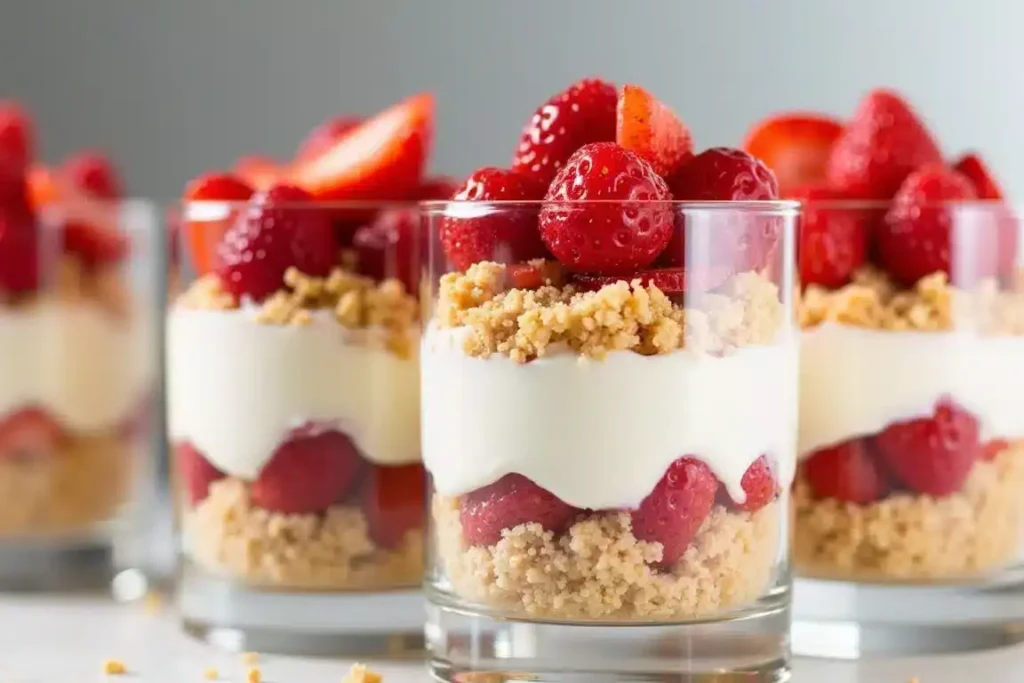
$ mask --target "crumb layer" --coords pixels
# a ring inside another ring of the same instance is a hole
[[[195,562],[207,571],[241,581],[250,585],[276,588],[330,590],[390,589],[418,586],[423,576],[423,531],[408,531],[401,545],[391,550],[376,547],[368,532],[366,518],[357,506],[338,505],[321,514],[287,515],[268,511],[252,505],[245,481],[229,477],[211,485],[208,497],[185,514],[186,551]]]
[[[559,537],[535,524],[524,524],[505,531],[502,539],[490,547],[469,547],[463,534],[457,497],[434,495],[432,504],[438,559],[459,598],[514,615],[568,619],[610,619],[633,620],[702,618],[747,605],[762,597],[771,585],[780,561],[780,503],[772,503],[755,513],[733,512],[717,505],[686,552],[669,572],[658,572],[650,566],[661,557],[661,544],[636,540],[627,513],[601,513],[581,518]]]
[[[814,500],[808,483],[798,475],[792,498],[794,564],[799,574],[821,578],[880,581],[974,578],[1006,566],[1019,558],[1024,535],[1024,442],[1018,440],[996,455],[992,462],[976,462],[962,492],[941,499],[902,492],[868,505],[857,505],[829,499]]]

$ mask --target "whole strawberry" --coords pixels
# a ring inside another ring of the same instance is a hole
[[[809,456],[801,465],[801,470],[816,498],[829,498],[853,504],[868,504],[883,498],[890,489],[885,472],[870,449],[868,440],[854,439],[819,450]]]
[[[948,203],[975,199],[976,195],[970,181],[958,173],[940,164],[922,168],[908,176],[894,198],[881,226],[876,231],[877,249],[879,262],[895,280],[909,287],[923,277],[938,272],[951,273],[951,247],[954,211]],[[991,239],[994,245],[999,236],[992,230]],[[988,235],[980,234],[971,239],[984,240]],[[991,273],[964,273],[964,275],[987,275]],[[974,266],[958,261],[966,268]]]
[[[418,234],[420,229],[420,214],[415,208],[390,208],[381,211],[373,221],[357,230],[354,236],[352,245],[358,255],[358,266],[361,273],[378,281],[393,278],[402,282],[407,292],[416,294],[419,290],[420,267],[421,263]]]
[[[492,545],[501,540],[503,530],[529,523],[538,523],[546,530],[558,533],[564,530],[580,511],[524,476],[512,473],[504,476],[496,482],[475,490],[463,496],[460,501],[460,517],[467,542],[471,545]]]
[[[32,121],[25,109],[15,102],[9,101],[0,101],[0,164],[9,164],[22,171],[26,169],[32,160],[34,153],[34,131]]]
[[[285,514],[305,514],[323,512],[352,490],[363,461],[353,443],[347,436],[336,431],[305,433],[301,429],[278,447],[255,481],[250,484],[250,494],[254,504],[264,509]]]
[[[614,143],[601,142],[585,145],[573,154],[551,184],[540,217],[540,235],[550,252],[570,270],[603,274],[629,274],[650,264],[668,244],[674,228],[674,214],[671,202],[672,197],[664,180],[640,156]]]
[[[279,184],[263,193],[256,194],[224,235],[216,250],[216,270],[225,288],[237,297],[246,297],[259,302],[282,287],[284,274],[291,266],[310,276],[326,276],[337,262],[336,245],[330,218],[327,212],[312,204],[312,197],[300,188]]]
[[[896,94],[887,90],[874,90],[862,100],[840,136],[833,144],[827,165],[826,178],[828,184],[860,199],[890,199],[908,175],[923,165],[941,163],[942,159],[940,149],[928,130],[909,104]]]
[[[848,283],[855,270],[865,263],[867,255],[869,214],[852,204],[842,205],[846,198],[843,193],[823,186],[807,186],[794,191],[790,197],[802,202],[799,233],[798,254],[800,280],[802,285],[817,285],[830,289],[836,289]]]

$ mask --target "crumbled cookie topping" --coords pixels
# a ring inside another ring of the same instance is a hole
[[[351,669],[343,680],[343,683],[381,683],[383,677],[378,673],[368,669],[366,665],[360,663],[352,664]]]
[[[108,659],[104,661],[103,668],[103,673],[106,675],[123,675],[127,673],[127,669],[125,665],[121,660],[115,659]]]
[[[654,285],[644,286],[639,280],[615,282],[594,292],[581,292],[570,286],[547,284],[532,290],[509,288],[505,265],[482,261],[463,273],[451,273],[442,277],[434,322],[441,328],[467,327],[472,333],[465,336],[464,350],[468,355],[485,357],[497,353],[522,363],[545,355],[553,345],[565,345],[584,357],[601,358],[613,351],[629,350],[645,355],[667,354],[684,347],[697,352],[722,354],[744,345],[769,343],[785,323],[784,308],[775,285],[755,273],[740,273],[729,280],[718,292],[694,297],[694,307],[685,310]]]

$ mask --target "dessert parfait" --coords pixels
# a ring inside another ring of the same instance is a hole
[[[844,124],[822,116],[780,116],[759,126],[746,145],[774,164],[787,195],[805,202],[798,261],[803,289],[799,302],[802,333],[799,466],[792,498],[794,562],[800,576],[870,582],[932,583],[987,580],[1019,559],[1023,534],[1024,413],[1006,392],[1024,377],[1024,290],[1016,270],[1018,218],[1007,205],[992,173],[976,153],[946,163],[932,134],[910,105],[894,92],[879,90],[868,94]]]
[[[82,151],[58,166],[46,167],[35,161],[33,124],[26,111],[16,103],[0,103],[0,350],[0,494],[0,580],[19,586],[61,580],[52,574],[66,567],[76,581],[93,573],[65,558],[32,554],[44,547],[58,554],[96,550],[106,578],[114,530],[131,498],[136,462],[135,452],[145,398],[153,380],[148,364],[140,306],[134,305],[126,270],[134,251],[120,223],[121,184],[115,169],[103,154]],[[19,548],[35,559],[30,563],[19,562]]]
[[[304,590],[342,592],[414,587],[422,580],[424,481],[419,442],[419,215],[410,202],[452,188],[423,176],[431,135],[433,99],[420,94],[362,123],[329,122],[316,131],[293,162],[266,168],[260,177],[243,163],[230,173],[212,173],[192,181],[185,192],[182,257],[195,276],[172,303],[168,323],[169,432],[174,454],[186,572],[182,593],[191,591],[190,576],[207,575],[266,592]]]
[[[792,331],[785,254],[795,211],[777,198],[777,180],[759,160],[737,149],[713,148],[694,155],[688,130],[673,112],[641,87],[591,79],[578,82],[542,105],[526,127],[511,168],[482,168],[472,173],[450,202],[424,205],[433,247],[429,266],[434,295],[422,346],[423,454],[434,487],[431,505],[433,572],[427,594],[434,607],[427,633],[458,630],[456,613],[477,618],[550,623],[674,624],[783,610],[786,598],[786,496],[795,466],[797,339]],[[450,633],[433,640],[435,673],[488,664]],[[636,664],[609,660],[595,640],[595,657],[611,668]],[[784,658],[784,618],[774,656]],[[555,666],[563,670],[582,664],[564,657]],[[556,640],[538,632],[535,642]]]

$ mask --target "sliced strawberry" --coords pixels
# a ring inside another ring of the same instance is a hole
[[[528,263],[514,264],[507,266],[505,274],[507,287],[514,289],[533,290],[546,285],[559,286],[564,282],[565,276],[564,270],[558,261],[545,261],[541,262],[533,261]]]
[[[0,290],[11,293],[24,293],[36,291],[40,285],[40,253],[39,236],[33,215],[29,211],[0,207]]]
[[[692,137],[687,127],[670,108],[641,87],[634,85],[625,85],[618,99],[617,114],[616,143],[635,152],[650,163],[656,172],[665,177],[676,171],[683,162],[693,154]]]
[[[10,101],[0,101],[0,162],[10,164],[19,169],[25,170],[34,158],[34,128],[30,117],[26,110],[17,103]]]
[[[235,211],[231,206],[220,207],[212,206],[207,210],[192,206],[187,206],[186,213],[199,213],[202,218],[185,221],[185,236],[193,266],[198,275],[203,275],[213,270],[216,248],[233,222]],[[185,202],[247,202],[254,192],[253,188],[237,176],[227,173],[208,173],[193,180],[187,185],[184,195]]]
[[[209,488],[211,484],[227,476],[212,464],[191,444],[184,442],[174,446],[174,457],[188,503],[194,506],[205,500],[209,493]]]
[[[953,169],[966,177],[971,183],[978,198],[982,200],[1002,200],[1004,196],[1002,190],[988,167],[977,153],[967,153],[954,163]]]
[[[495,482],[464,495],[460,501],[460,516],[465,537],[469,544],[487,546],[497,543],[502,537],[502,532],[523,524],[536,523],[551,532],[560,533],[566,529],[580,510],[569,505],[522,475],[509,473]]]
[[[955,275],[958,284],[962,277],[985,276],[995,273],[951,272],[951,248],[953,224],[953,210],[949,203],[975,199],[976,195],[970,181],[958,173],[941,165],[925,167],[909,175],[896,193],[882,225],[876,230],[878,257],[881,264],[896,280],[909,287],[921,278],[937,272]],[[984,251],[993,253],[999,234],[994,228],[989,235],[981,234],[977,239],[982,240],[990,236],[992,244]],[[977,252],[981,263],[969,264],[958,261],[958,265],[982,267],[991,258]],[[994,272],[995,263],[986,266]]]
[[[486,261],[513,263],[542,257],[547,254],[537,229],[538,206],[499,205],[478,210],[470,206],[464,207],[452,206],[440,226],[440,239],[449,262],[458,270],[465,270],[475,263]],[[545,188],[531,177],[514,171],[490,167],[475,170],[451,198],[458,202],[529,202],[539,200],[544,196]]]
[[[327,276],[337,261],[336,244],[329,214],[312,202],[312,197],[301,189],[286,185],[279,185],[255,195],[225,234],[216,249],[216,270],[225,288],[237,297],[248,297],[255,301],[261,301],[282,287],[284,273],[293,266],[306,275],[321,277]]]
[[[323,512],[333,504],[343,499],[353,488],[363,461],[353,442],[347,436],[336,431],[313,432],[303,429],[294,434],[275,451],[271,459],[250,486],[250,494],[254,504],[264,509],[285,514],[305,514]]]
[[[623,281],[639,280],[643,286],[655,286],[667,295],[675,295],[706,291],[719,285],[726,277],[714,271],[700,270],[690,273],[681,268],[666,268],[639,271],[631,274],[620,276],[612,276],[588,274],[574,274],[571,281],[584,291],[596,291],[607,285]]]
[[[639,540],[661,543],[663,547],[662,558],[658,566],[669,567],[675,564],[683,554],[710,513],[719,487],[719,482],[708,466],[696,458],[685,456],[673,462],[653,490],[641,503],[639,507],[631,512],[633,533]]]
[[[925,125],[908,103],[895,93],[887,90],[874,90],[862,100],[841,134],[832,147],[826,171],[826,180],[829,185],[845,191],[849,196],[865,199],[891,199],[909,173],[922,166],[942,163],[940,149]]]
[[[0,459],[18,457],[46,456],[53,452],[63,437],[63,432],[59,424],[48,413],[38,408],[25,408],[9,414],[0,420]]]
[[[372,467],[360,486],[361,505],[367,520],[370,536],[377,545],[384,548],[393,548],[399,545],[408,531],[422,529],[425,522],[425,510],[426,476],[422,464],[417,463],[408,465],[387,467],[377,466]]]
[[[741,486],[745,493],[745,500],[741,503],[732,502],[735,507],[748,512],[756,512],[775,500],[779,492],[779,486],[771,466],[766,457],[762,455],[749,466],[741,480]]]
[[[874,439],[874,445],[888,469],[905,485],[917,493],[934,496],[946,496],[961,490],[981,448],[979,438],[980,429],[978,421],[973,415],[951,401],[943,400],[937,405],[933,416],[890,425]]]
[[[314,158],[324,152],[349,133],[361,125],[362,119],[352,116],[343,115],[325,121],[311,130],[303,140],[298,149],[295,156],[295,161],[302,161]]]
[[[802,202],[798,249],[799,273],[802,286],[817,285],[831,289],[836,289],[848,283],[855,270],[866,262],[868,247],[868,216],[864,210],[847,201],[847,197],[840,191],[823,186],[805,186],[794,190],[789,197]]]
[[[434,98],[428,94],[420,94],[396,105],[358,126],[319,155],[296,163],[289,173],[289,180],[319,198],[354,199],[393,199],[407,197],[419,184],[431,144],[434,112]]]
[[[781,193],[787,194],[799,186],[822,183],[825,179],[828,160],[832,146],[843,130],[840,122],[828,116],[810,113],[790,113],[770,117],[757,124],[748,134],[744,144],[744,149],[772,169],[778,181]]]
[[[616,137],[616,123],[617,93],[613,84],[597,79],[583,79],[551,98],[538,108],[522,131],[512,168],[533,178],[541,184],[548,185],[571,156],[582,146],[589,143],[614,141]]]
[[[801,464],[801,470],[815,496],[819,498],[831,498],[839,501],[863,505],[882,499],[890,489],[885,472],[870,449],[868,441],[861,439],[855,439],[817,451]]]
[[[358,255],[358,266],[361,273],[378,281],[393,278],[400,280],[408,293],[415,294],[419,293],[420,263],[420,252],[418,239],[420,227],[419,211],[415,208],[393,209],[382,210],[373,222],[356,230],[352,245]]]
[[[88,194],[94,198],[102,200],[117,200],[123,197],[123,185],[118,173],[112,161],[104,153],[94,150],[80,151],[65,161],[63,165],[63,171],[74,186]]]
[[[674,215],[668,186],[649,164],[635,153],[609,141],[584,145],[570,157],[549,188],[540,215],[540,236],[549,251],[571,271],[605,274],[625,274],[647,267],[669,243],[674,229]],[[598,200],[575,205],[578,200]]]
[[[259,155],[250,155],[238,159],[234,166],[234,173],[248,185],[257,190],[265,190],[275,185],[286,182],[288,171],[286,167],[273,159]]]

